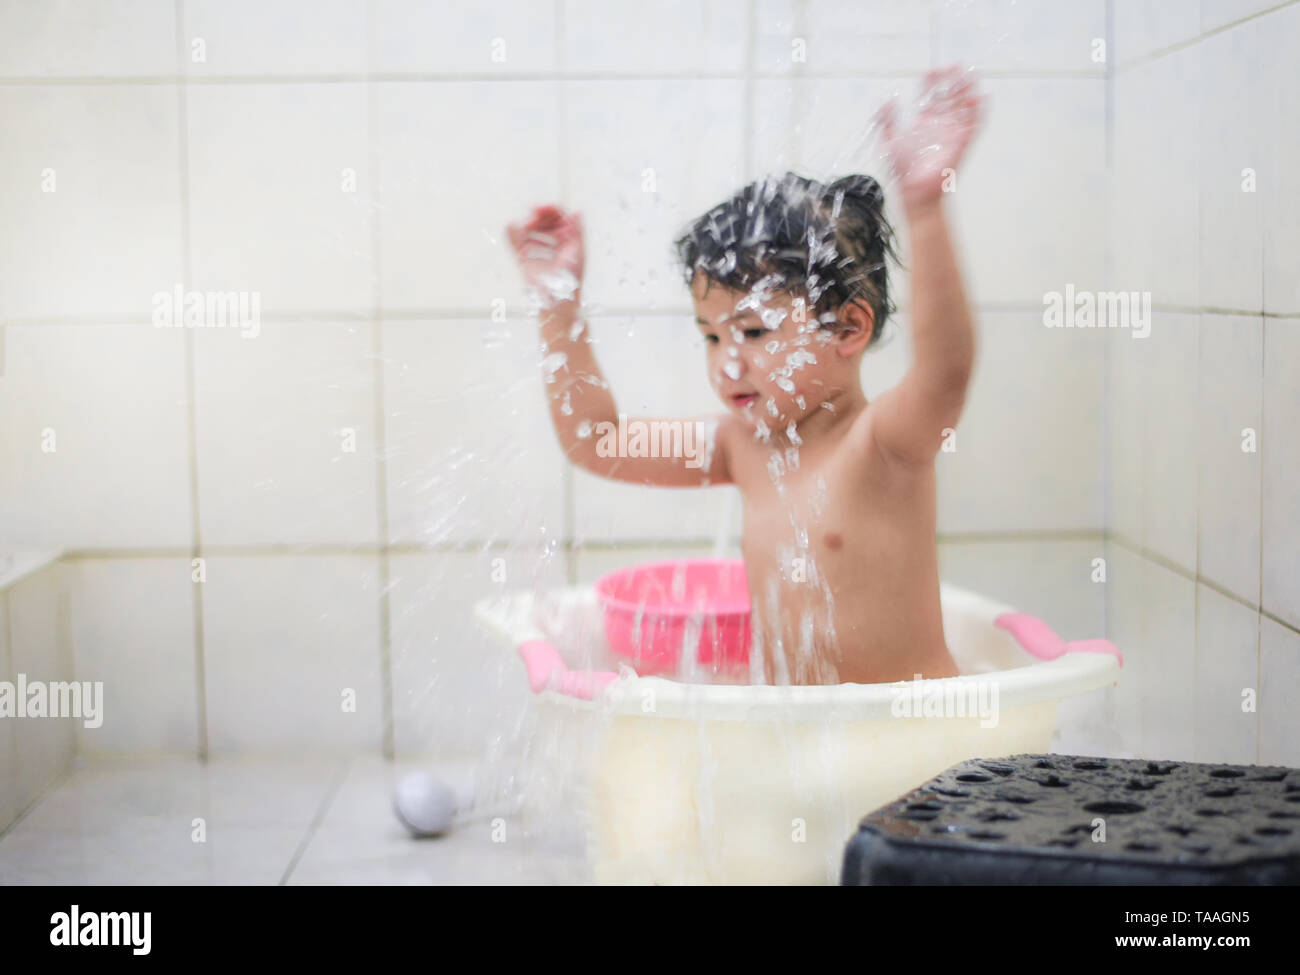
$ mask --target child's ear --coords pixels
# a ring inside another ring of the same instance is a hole
[[[839,354],[846,357],[854,355],[868,346],[872,338],[874,329],[874,314],[868,305],[858,300],[843,304],[836,315],[842,328],[837,336]]]

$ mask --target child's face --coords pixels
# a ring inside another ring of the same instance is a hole
[[[836,333],[820,326],[797,295],[759,289],[748,292],[731,290],[697,273],[691,287],[699,330],[706,344],[708,378],[725,406],[757,428],[760,421],[770,430],[784,430],[816,411],[832,392],[842,389],[857,371],[857,357],[846,358]]]

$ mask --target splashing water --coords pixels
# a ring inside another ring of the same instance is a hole
[[[769,396],[763,404],[771,426],[755,417],[754,438],[771,451],[765,466],[783,511],[789,544],[779,546],[776,572],[764,576],[760,565],[750,580],[754,611],[747,680],[755,684],[831,683],[836,679],[829,659],[839,643],[834,624],[835,599],[812,545],[830,505],[827,483],[819,476],[809,490],[807,473],[800,473],[801,432]],[[523,794],[536,809],[547,807],[563,816],[574,795],[564,787],[591,759],[594,743],[587,741],[575,749],[573,737],[539,728],[527,707],[503,716],[487,748],[495,774],[485,778],[482,790]],[[497,520],[482,542],[482,554],[507,560],[506,589],[531,590],[544,617],[548,597],[575,578],[573,548],[581,548],[579,538],[558,545],[559,525],[539,502],[519,491],[494,514]],[[524,458],[535,461],[539,440],[514,432],[500,437],[501,424],[493,435],[470,438],[433,473],[419,470],[407,479],[441,495],[422,529],[431,542],[450,545],[460,538],[476,501],[472,492],[452,485],[455,474],[475,465],[494,478]],[[817,326],[834,322],[833,312],[811,318],[788,349],[774,338],[761,346],[769,356],[786,355],[768,379],[806,414],[809,402],[795,382],[830,339]],[[609,385],[597,376],[571,376],[565,355],[531,355],[529,379],[504,385],[504,397],[527,401],[522,410],[536,409],[537,372],[547,385],[574,383],[563,392],[560,413],[571,417],[582,388],[607,389]],[[555,619],[544,628],[575,668],[598,666],[602,637],[597,623]],[[706,729],[707,715],[697,714],[701,754],[697,816],[703,836],[711,833],[714,812],[713,779],[717,770]],[[701,614],[683,640],[679,678],[701,683],[724,678],[699,663],[693,651],[706,617]],[[483,334],[482,347],[494,358],[530,348],[535,321],[519,332],[496,328]],[[790,316],[786,310],[766,306],[777,282],[768,279],[753,286],[748,301],[766,328],[779,330]],[[541,307],[573,297],[580,282],[562,273],[540,279],[536,303]],[[833,264],[843,259],[833,237],[809,240],[809,266]],[[715,538],[714,554],[722,554],[738,493],[727,488],[727,514]],[[720,371],[734,382],[744,375],[734,345]],[[501,689],[518,678],[518,666],[511,656],[498,667]],[[521,746],[529,774],[506,771],[514,745]],[[723,274],[736,267],[737,254],[733,249],[721,257]],[[477,393],[502,397],[502,384],[485,382]],[[589,440],[594,432],[589,420],[577,426],[578,440]],[[841,192],[831,202],[832,216],[839,217],[846,202]],[[862,134],[862,145],[878,138],[876,122]],[[571,342],[580,338],[586,322],[581,317],[570,332]],[[735,346],[746,342],[743,329],[730,332]],[[822,400],[816,410],[836,414],[835,404]],[[869,156],[858,150],[852,157],[854,170]],[[559,243],[553,239],[536,242],[542,253]],[[644,626],[643,605],[636,614],[635,628]],[[755,231],[766,231],[761,214]],[[711,433],[707,444],[711,459],[714,442]],[[819,283],[810,275],[811,292]],[[458,399],[446,405],[464,408]]]

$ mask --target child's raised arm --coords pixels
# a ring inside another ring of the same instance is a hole
[[[715,418],[662,419],[621,417],[594,355],[588,330],[580,312],[580,290],[584,267],[584,255],[581,217],[552,206],[536,207],[527,223],[508,225],[507,232],[528,285],[541,293],[540,328],[544,353],[543,370],[551,417],[562,449],[573,463],[599,476],[646,485],[684,487],[731,483],[727,469],[724,431]]]
[[[978,126],[982,101],[974,92],[972,82],[955,69],[927,74],[925,91],[916,116],[905,129],[898,129],[892,101],[879,114],[882,133],[901,191],[910,233],[912,258],[912,312],[914,363],[901,382],[874,400],[869,428],[876,445],[885,454],[908,465],[930,465],[942,445],[944,429],[955,427],[963,408],[975,358],[975,330],[942,206],[945,182],[952,177]]]

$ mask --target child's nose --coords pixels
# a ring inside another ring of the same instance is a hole
[[[729,345],[724,347],[719,368],[720,375],[734,382],[739,380],[745,375],[747,364],[738,347],[734,345]]]

